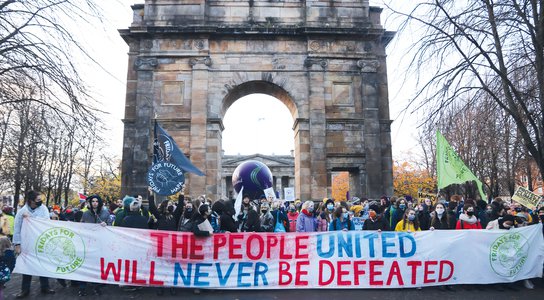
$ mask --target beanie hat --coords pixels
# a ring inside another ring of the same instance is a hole
[[[329,198],[329,199],[326,200],[325,204],[328,205],[329,203],[334,205],[335,204],[334,200]]]
[[[200,205],[199,210],[198,208],[199,214],[203,216],[204,214],[205,213],[209,211],[210,209],[209,205],[205,204],[201,204],[203,205]]]

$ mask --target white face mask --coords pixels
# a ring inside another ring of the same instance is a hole
[[[436,211],[438,215],[442,215],[444,211],[444,209],[442,208],[437,208]]]

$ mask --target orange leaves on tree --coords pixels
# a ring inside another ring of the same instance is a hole
[[[432,192],[436,191],[436,179],[430,175],[427,170],[419,170],[415,168],[407,162],[395,162],[393,166],[393,177],[394,193],[399,196],[410,195],[416,198],[419,190],[426,192]]]
[[[347,200],[346,197],[347,193],[349,190],[349,172],[336,172],[338,173],[333,173],[332,178],[332,198],[336,200],[337,201],[342,201]]]

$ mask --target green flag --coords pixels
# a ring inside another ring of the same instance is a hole
[[[437,166],[438,188],[439,189],[446,187],[452,184],[460,184],[469,181],[475,181],[483,201],[488,199],[483,191],[481,182],[464,163],[455,151],[440,132],[437,129],[437,149],[436,153],[437,157]]]

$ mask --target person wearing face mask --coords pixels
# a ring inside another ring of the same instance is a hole
[[[211,208],[206,204],[201,204],[197,212],[195,212],[191,218],[190,222],[192,225],[192,231],[196,236],[201,237],[210,237],[213,233],[213,229],[208,219],[211,214]]]
[[[296,209],[294,205],[295,204],[290,204],[289,206],[287,215],[289,223],[289,232],[296,232],[296,226],[299,213]]]
[[[329,198],[329,199],[326,200],[325,204],[325,208],[324,212],[326,213],[326,219],[329,224],[331,222],[333,218],[333,214],[335,209],[335,204],[334,200]],[[328,224],[327,225],[328,227]]]
[[[298,217],[296,224],[296,232],[315,232],[317,228],[317,220],[314,215],[314,202],[309,200],[304,202],[301,208],[301,212]]]
[[[451,227],[450,216],[446,211],[443,203],[437,203],[433,215],[430,222],[430,230],[446,230],[453,229],[453,227]]]
[[[260,215],[260,232],[273,232],[275,224],[273,215],[271,214],[270,209],[268,202],[263,202],[261,205],[260,210],[261,214]]]
[[[363,225],[362,230],[376,230],[380,232],[381,231],[389,231],[390,229],[388,225],[388,223],[382,215],[380,206],[376,204],[373,204],[369,206],[369,217],[368,219],[364,221]]]
[[[327,209],[325,203],[322,201],[319,205],[316,213],[317,217],[317,231],[320,232],[324,231],[328,231],[328,227],[330,222],[328,218],[328,214],[326,213]]]
[[[190,229],[188,228],[184,228],[187,223],[191,220],[195,212],[193,203],[190,201],[185,201],[185,206],[178,225],[178,231],[187,231]]]
[[[407,208],[407,204],[405,198],[398,198],[394,205],[391,209],[389,213],[391,215],[388,217],[389,223],[389,227],[392,228],[396,228],[396,225],[402,220]]]
[[[466,204],[467,205],[464,205],[463,213],[460,215],[456,225],[456,229],[482,229],[481,223],[475,215],[475,211],[474,206]]]
[[[281,200],[271,201],[271,208],[272,208],[270,212],[272,214],[274,221],[274,230],[275,230],[278,219],[279,219],[280,224],[282,225],[285,230],[285,232],[290,232],[289,225],[289,221],[287,215],[287,213],[284,208],[286,206],[282,205],[282,204]]]
[[[240,226],[240,232],[260,232],[260,220],[256,205],[249,200],[249,196],[245,195],[242,202],[242,209],[238,218]]]
[[[349,214],[346,208],[340,207],[338,207],[334,212],[334,218],[332,222],[330,223],[329,227],[329,231],[343,231],[354,230],[354,226],[353,222],[349,219]]]
[[[414,209],[408,209],[405,213],[402,220],[398,222],[395,228],[395,231],[410,232],[421,231],[420,225],[418,219],[417,220],[417,215]]]
[[[418,205],[417,216],[420,224],[421,230],[429,230],[430,226],[431,217],[430,213],[430,209],[425,202],[425,200]]]
[[[49,211],[42,203],[42,197],[37,191],[28,191],[25,196],[26,204],[17,211],[14,222],[14,228],[13,243],[15,246],[15,254],[21,254],[21,233],[23,218],[29,217],[31,218],[50,219]],[[23,274],[22,277],[22,285],[21,292],[15,296],[18,299],[24,298],[29,296],[32,276]],[[41,294],[53,294],[56,292],[50,288],[48,277],[40,277]]]
[[[149,210],[157,220],[157,229],[159,230],[176,231],[182,215],[184,198],[185,185],[183,185],[178,197],[177,206],[172,201],[168,200],[163,200],[160,204],[158,208],[155,203],[154,195],[153,191],[151,187],[148,188],[149,194],[148,200],[149,202]]]

